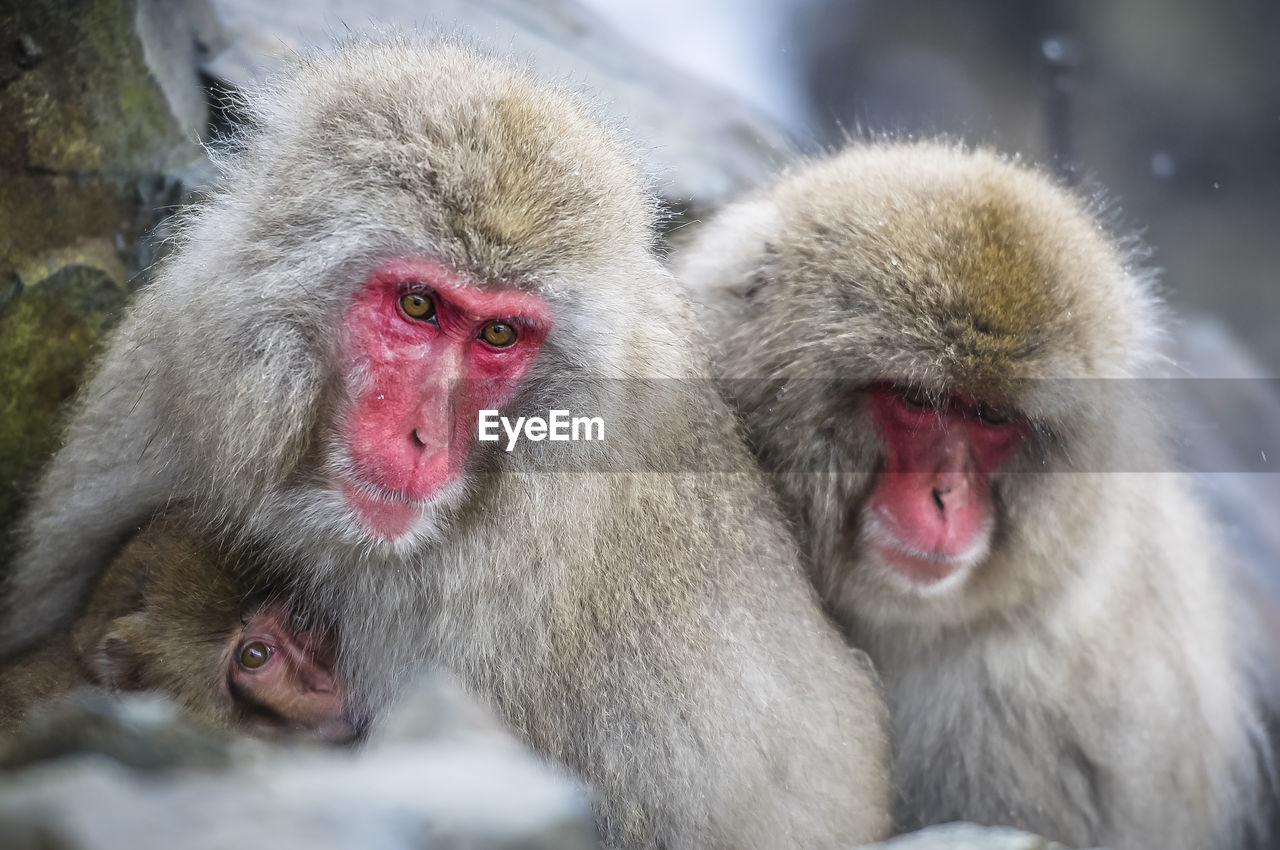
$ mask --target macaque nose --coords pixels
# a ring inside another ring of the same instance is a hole
[[[949,512],[961,508],[968,501],[969,489],[969,475],[962,473],[943,473],[938,476],[931,490],[933,500],[939,512],[945,516]]]
[[[447,382],[435,382],[425,389],[414,413],[406,424],[410,426],[410,441],[413,448],[428,457],[448,449],[451,441],[455,410],[454,387]]]
[[[410,444],[413,450],[424,456],[430,456],[446,450],[450,447],[452,424],[448,418],[448,414],[447,410],[428,410],[418,417],[420,423],[413,427],[410,433]]]
[[[931,492],[932,499],[939,512],[944,518],[950,513],[962,508],[968,501],[973,468],[967,443],[961,438],[952,437],[945,440],[940,447],[941,451],[932,477]]]

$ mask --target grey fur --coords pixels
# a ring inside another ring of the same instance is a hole
[[[871,668],[824,619],[775,505],[730,416],[707,383],[707,357],[686,299],[652,252],[655,203],[643,187],[633,154],[600,125],[580,99],[460,47],[357,43],[302,63],[246,102],[254,124],[225,162],[223,189],[189,216],[180,246],[133,305],[85,392],[24,528],[27,544],[6,600],[3,646],[11,648],[69,614],[119,537],[169,503],[186,503],[212,533],[263,552],[319,604],[337,613],[346,679],[375,715],[397,691],[403,673],[423,659],[442,665],[495,707],[528,742],[591,783],[605,840],[616,846],[729,848],[828,847],[874,840],[888,829],[887,719]],[[442,497],[429,522],[393,545],[371,543],[360,533],[327,478],[344,406],[359,380],[336,363],[342,310],[371,266],[386,258],[423,253],[491,285],[531,289],[554,305],[554,326],[524,384],[540,393],[513,402],[516,411],[546,397],[607,412],[612,432],[600,455],[637,461],[618,472],[592,472],[590,457],[568,465],[548,443],[522,442],[514,453],[480,452],[468,486]],[[659,411],[628,387],[642,378],[669,381]]]
[[[854,644],[869,651],[884,681],[894,723],[898,825],[905,828],[960,819],[1022,827],[1077,847],[1238,848],[1262,799],[1258,721],[1244,673],[1222,545],[1178,476],[1118,471],[1173,468],[1162,450],[1158,416],[1141,398],[1140,383],[1114,380],[1145,375],[1157,348],[1161,310],[1150,283],[1125,244],[1109,239],[1091,209],[1038,173],[983,151],[969,152],[942,144],[873,143],[798,167],[774,185],[722,211],[676,259],[676,270],[703,304],[726,385],[745,418],[750,440],[796,518],[814,583]],[[865,387],[880,380],[943,392],[955,389],[1020,409],[1039,424],[1027,448],[994,478],[996,525],[991,551],[959,585],[929,590],[906,587],[862,543],[863,509],[884,451],[866,405]]]

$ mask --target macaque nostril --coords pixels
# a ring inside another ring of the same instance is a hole
[[[943,497],[951,492],[951,488],[932,488],[932,497],[939,511],[945,511],[945,506]]]
[[[425,448],[427,444],[425,440],[422,438],[418,429],[414,429],[412,433],[412,438],[415,444],[420,448]]]

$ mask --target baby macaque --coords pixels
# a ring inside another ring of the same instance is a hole
[[[113,691],[156,690],[174,699],[191,719],[213,726],[268,737],[287,734],[333,742],[351,741],[357,729],[347,712],[346,688],[334,672],[333,636],[284,601],[241,587],[232,557],[197,545],[179,520],[158,521],[133,539],[112,562],[85,609],[70,630],[59,633],[0,673],[0,728],[9,730],[47,701],[80,686],[97,686]]]

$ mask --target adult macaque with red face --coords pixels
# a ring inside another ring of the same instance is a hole
[[[726,208],[678,258],[678,271],[703,302],[727,389],[744,416],[753,446],[793,511],[815,584],[853,642],[870,652],[885,683],[895,730],[897,817],[900,828],[958,820],[1019,826],[1074,847],[1238,848],[1263,805],[1258,763],[1259,724],[1242,668],[1246,636],[1235,628],[1221,545],[1176,475],[1124,470],[1173,470],[1161,444],[1158,417],[1131,382],[1155,355],[1159,308],[1150,282],[1079,201],[1040,174],[992,155],[933,144],[868,144],[798,169],[758,195]]]
[[[26,544],[4,602],[3,648],[13,648],[69,614],[126,529],[175,499],[191,506],[197,523],[262,557],[286,586],[335,622],[339,667],[360,712],[376,718],[414,665],[439,663],[489,704],[531,745],[590,784],[606,844],[619,847],[830,848],[869,842],[885,835],[889,819],[887,716],[870,667],[823,616],[776,505],[710,380],[707,353],[687,299],[653,252],[655,209],[630,152],[599,123],[579,98],[457,47],[359,43],[301,64],[247,101],[251,129],[227,160],[222,191],[190,214],[183,240],[121,324],[78,408],[23,528]],[[508,450],[477,439],[482,409],[532,417],[554,409],[609,420],[604,443],[570,444],[530,436]]]
[[[358,730],[349,712],[345,686],[335,672],[333,636],[284,603],[244,589],[236,559],[193,543],[190,526],[168,517],[136,535],[111,563],[72,628],[54,635],[16,663],[0,669],[0,728],[10,729],[51,700],[77,687],[94,686],[114,691],[158,691],[172,698],[187,716],[206,725],[268,737],[287,736],[337,742],[353,740]]]

